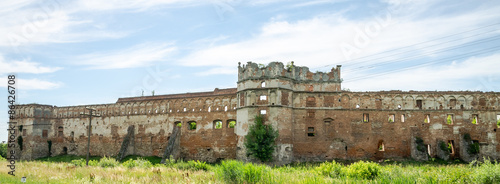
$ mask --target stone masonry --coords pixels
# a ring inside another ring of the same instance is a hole
[[[26,160],[64,154],[85,155],[87,149],[88,119],[79,115],[86,112],[85,107],[95,108],[101,117],[92,118],[90,155],[103,156],[117,156],[125,138],[130,141],[123,150],[124,155],[163,156],[174,127],[180,126],[176,158],[214,162],[223,159],[253,160],[246,156],[244,144],[245,136],[256,115],[263,114],[267,123],[279,131],[274,159],[275,164],[284,164],[296,161],[322,161],[336,159],[412,159],[423,160],[433,157],[450,159],[459,158],[469,161],[473,158],[489,157],[495,159],[500,159],[500,132],[496,122],[500,119],[500,92],[444,91],[403,91],[353,92],[341,90],[341,66],[333,67],[330,72],[310,72],[307,67],[292,66],[286,67],[281,63],[273,62],[264,66],[249,62],[245,65],[239,65],[237,88],[221,89],[205,92],[123,98],[119,98],[116,103],[60,107],[48,105],[32,104],[20,105],[16,107],[17,126],[22,130],[17,136],[23,136],[23,150],[16,148],[17,157]],[[479,153],[468,153],[467,148],[474,143],[479,143]],[[48,149],[48,140],[52,141],[51,155]],[[131,135],[127,136],[128,127],[133,127]],[[443,142],[449,149],[444,149],[439,144]],[[470,140],[465,141],[466,133]]]

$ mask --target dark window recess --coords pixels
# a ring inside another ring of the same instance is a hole
[[[314,97],[307,97],[306,106],[307,107],[315,107],[316,106],[315,99]]]
[[[416,100],[416,102],[418,109],[422,109],[422,100]]]
[[[59,127],[58,128],[58,137],[63,137],[63,127],[61,126]]]
[[[455,99],[450,99],[449,102],[450,106],[452,107],[456,106],[456,104],[457,100]]]
[[[47,138],[48,136],[48,130],[43,130],[42,132],[42,136],[43,138]]]
[[[364,115],[363,113],[363,122],[367,123],[368,121],[369,123],[369,114],[365,113]]]
[[[308,127],[308,131],[307,135],[310,137],[316,136],[315,135],[314,127]]]

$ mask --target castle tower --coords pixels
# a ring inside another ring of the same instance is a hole
[[[244,138],[247,134],[249,128],[253,123],[255,116],[259,115],[263,115],[265,120],[265,124],[272,125],[279,133],[277,140],[277,148],[273,160],[279,164],[283,164],[290,163],[293,159],[293,155],[294,133],[296,128],[301,128],[295,126],[295,109],[302,109],[316,102],[309,102],[310,98],[305,94],[338,93],[340,93],[341,88],[340,65],[333,69],[327,73],[321,72],[311,73],[307,67],[302,67],[294,66],[292,61],[286,68],[281,62],[272,62],[265,66],[249,62],[245,65],[238,67],[237,97],[238,101],[237,112],[237,117],[238,125],[235,131],[238,137],[237,147],[237,159],[244,160],[251,159],[246,156],[246,150],[244,146]],[[304,99],[308,100],[307,105]]]

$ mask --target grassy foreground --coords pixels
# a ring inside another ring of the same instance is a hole
[[[8,175],[7,160],[0,161],[0,183],[20,183],[22,175],[27,177],[27,183],[287,183],[402,183],[500,183],[500,164],[486,160],[485,162],[476,162],[469,164],[443,164],[432,162],[423,163],[409,162],[388,162],[381,164],[370,162],[361,161],[346,165],[335,162],[296,164],[279,167],[270,167],[265,165],[246,163],[231,160],[212,165],[197,161],[189,161],[189,162],[170,160],[165,164],[156,164],[160,159],[151,157],[147,158],[130,157],[121,163],[111,158],[93,158],[89,167],[84,166],[85,162],[81,157],[69,156],[58,157],[27,162],[16,162],[16,176]]]

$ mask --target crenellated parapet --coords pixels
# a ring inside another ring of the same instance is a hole
[[[241,66],[241,63],[238,68],[238,82],[242,82],[247,80],[274,79],[286,79],[295,81],[297,83],[341,83],[342,81],[340,74],[341,65],[337,65],[337,68],[332,68],[330,72],[326,73],[322,72],[310,72],[308,67],[302,66],[296,66],[292,64],[286,67],[280,62],[271,62],[266,66],[251,62],[246,63],[248,64]]]

